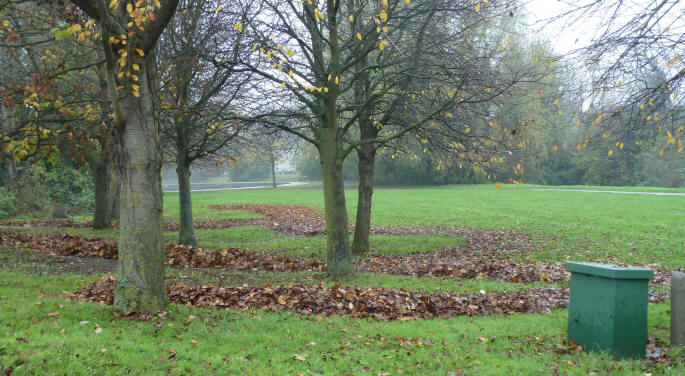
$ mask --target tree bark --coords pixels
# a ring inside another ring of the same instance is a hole
[[[370,144],[366,144],[359,147],[357,154],[359,158],[358,165],[359,178],[357,210],[356,221],[352,248],[353,254],[358,255],[368,253],[370,248],[369,244],[370,228],[371,224],[370,219],[372,206],[373,184],[374,169],[376,152],[376,145]]]
[[[327,274],[339,276],[354,273],[354,267],[350,245],[348,219],[345,197],[342,167],[344,162],[338,156],[336,144],[331,143],[324,143],[320,150],[320,156],[322,169],[325,206],[325,212],[327,243]]]
[[[197,241],[194,232],[194,226],[192,209],[190,177],[191,177],[190,164],[181,154],[181,150],[179,150],[179,154],[177,156],[177,165],[176,170],[178,178],[179,192],[179,203],[180,213],[179,234],[178,243],[183,244],[197,246]]]
[[[115,288],[114,307],[117,312],[157,312],[163,310],[167,301],[164,270],[165,259],[162,226],[162,197],[161,178],[162,156],[158,136],[159,129],[154,112],[154,51],[145,56],[145,64],[140,67],[140,83],[139,98],[130,93],[120,99],[125,125],[120,135],[121,149],[121,158],[119,169],[121,209],[120,220],[119,261]]]
[[[94,180],[95,197],[94,200],[94,210],[92,224],[93,229],[107,229],[112,228],[111,210],[110,203],[110,174],[111,165],[110,160],[107,156],[105,151],[102,151],[99,156],[91,160],[91,168]]]

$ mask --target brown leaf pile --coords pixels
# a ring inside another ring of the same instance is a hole
[[[247,286],[234,287],[209,285],[199,286],[189,286],[180,282],[167,285],[168,299],[172,303],[235,309],[290,310],[300,314],[349,315],[353,317],[372,317],[379,320],[390,320],[419,318],[448,317],[459,315],[476,315],[549,312],[554,307],[566,307],[568,303],[568,289],[547,288],[515,291],[493,291],[483,294],[463,294],[429,293],[371,287],[363,288],[334,286],[330,288],[320,285],[258,286],[260,287]],[[106,277],[68,296],[82,300],[112,304],[114,288],[114,277]]]
[[[444,318],[460,315],[479,315],[547,312],[556,307],[568,307],[568,289],[550,288],[543,288],[513,291],[490,291],[486,293],[464,294],[430,293],[372,287],[363,288],[334,286],[330,288],[320,285],[299,284],[284,286],[242,286],[236,287],[211,285],[193,286],[179,282],[167,285],[167,293],[170,302],[198,306],[208,306],[229,309],[244,309],[259,308],[267,311],[288,310],[302,314],[347,315],[354,317],[372,317],[379,320],[387,320],[440,317]],[[105,277],[67,296],[81,300],[111,304],[113,300],[115,282],[113,277]],[[663,301],[668,295],[664,293],[650,293],[650,302]]]
[[[388,273],[415,276],[450,277],[467,278],[487,278],[511,282],[530,283],[540,281],[560,281],[570,279],[563,263],[548,264],[544,263],[527,264],[508,261],[504,260],[495,253],[484,252],[465,247],[459,247],[430,252],[418,252],[402,255],[377,255],[357,261],[357,271],[381,274]]]
[[[113,259],[117,257],[118,248],[116,242],[93,238],[86,238],[81,236],[69,234],[56,234],[52,235],[8,232],[4,231],[0,231],[0,244],[15,249],[19,250],[27,248],[33,250],[44,252],[50,252],[62,255],[66,255],[86,257],[96,257]]]
[[[301,260],[291,258],[285,255],[277,256],[272,254],[241,249],[236,248],[232,248],[224,250],[210,250],[197,247],[187,246],[175,244],[170,244],[166,250],[166,263],[169,265],[200,268],[207,267],[214,267],[229,268],[241,270],[251,270],[256,269],[270,271],[321,271],[325,270],[325,263],[317,260]]]
[[[318,271],[325,270],[325,263],[315,260],[300,260],[291,258],[287,256],[278,256],[267,253],[232,248],[219,251],[175,244],[171,244],[166,246],[166,263],[170,265],[201,268],[205,267],[228,268],[243,270],[292,271],[313,270]],[[116,242],[97,239],[68,234],[60,234],[54,235],[4,232],[0,231],[0,244],[17,249],[28,248],[34,250],[59,254],[86,257],[96,257],[116,259],[118,254],[118,247]]]
[[[244,210],[264,215],[268,219],[250,220],[261,225],[270,227],[276,231],[288,234],[297,235],[316,235],[325,233],[325,219],[322,213],[315,209],[301,205],[249,204],[233,204],[229,205],[210,205],[205,207],[217,210]]]

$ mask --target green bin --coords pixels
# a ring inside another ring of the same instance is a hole
[[[616,359],[644,359],[647,340],[647,314],[649,281],[653,276],[653,270],[636,267],[622,267],[609,264],[568,262],[565,267],[571,274],[568,328],[568,340],[581,345],[585,351],[607,351]]]

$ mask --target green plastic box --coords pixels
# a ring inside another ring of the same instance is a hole
[[[565,267],[571,274],[568,331],[568,340],[581,345],[585,351],[607,351],[616,359],[644,359],[647,341],[647,316],[649,280],[653,277],[654,272],[650,269],[635,267],[622,267],[609,264],[568,262]]]

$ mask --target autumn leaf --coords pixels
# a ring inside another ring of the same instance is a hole
[[[481,8],[481,4],[480,2],[476,4],[475,7],[475,12],[480,12]]]
[[[235,24],[234,29],[234,30],[238,30],[236,31],[241,32],[243,30],[243,26],[241,21],[239,21]]]
[[[379,14],[380,20],[383,22],[387,22],[388,18],[388,15],[386,11],[382,10]]]

